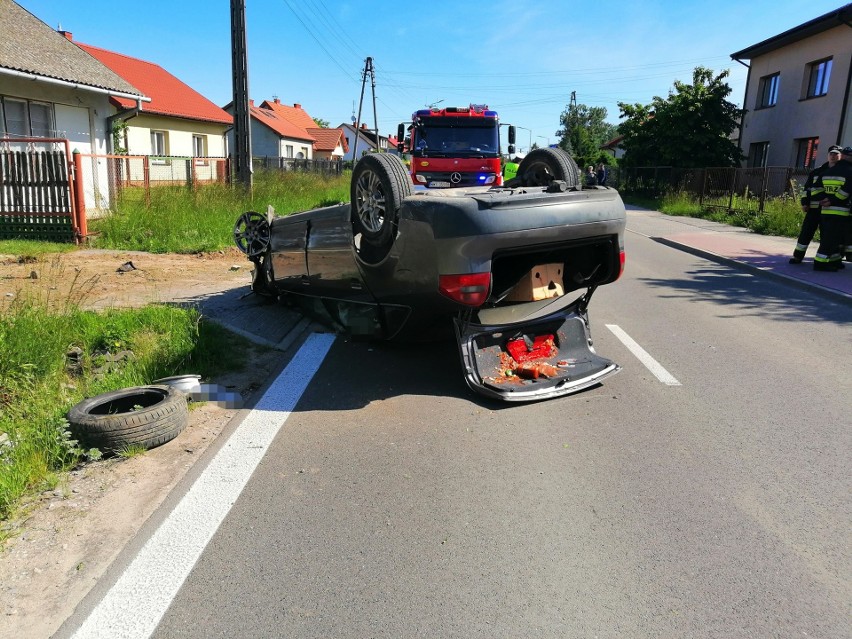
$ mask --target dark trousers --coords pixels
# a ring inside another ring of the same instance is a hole
[[[841,247],[843,242],[848,216],[822,212],[820,226],[821,239],[814,262],[815,269],[823,270],[834,269],[840,265],[841,257]]]
[[[841,249],[841,253],[844,254],[847,261],[852,262],[852,215],[843,218],[843,239]]]
[[[815,208],[811,207],[805,214],[795,248],[792,256],[797,260],[801,260],[804,256],[808,246],[812,241],[818,228],[820,227],[821,213],[820,208]]]

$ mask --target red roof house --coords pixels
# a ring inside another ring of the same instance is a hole
[[[117,110],[117,119],[127,122],[125,149],[130,155],[152,155],[221,157],[227,155],[225,135],[233,122],[231,115],[157,64],[82,43],[75,44],[152,99],[138,110],[136,102],[125,97],[113,96],[111,102]]]
[[[315,157],[319,159],[341,159],[348,150],[347,142],[342,130],[338,128],[318,128],[314,127],[307,130],[316,140],[314,147],[315,153]]]
[[[303,109],[301,104],[295,103],[291,106],[283,104],[277,96],[271,101],[265,100],[259,107],[269,110],[278,117],[286,120],[293,124],[302,128],[315,139],[314,149],[314,157],[318,159],[341,159],[348,149],[342,129],[319,128],[313,118]]]
[[[250,106],[252,145],[252,155],[256,157],[272,157],[302,159],[341,159],[347,149],[345,137],[341,129],[331,129],[319,127],[310,115],[297,103],[292,106],[282,104],[276,97],[271,101],[265,100],[257,107],[251,99]],[[233,111],[233,102],[222,107],[229,113]]]
[[[307,130],[318,126],[313,119],[302,107],[300,103],[295,103],[292,107],[281,103],[279,98],[274,98],[271,102],[267,100],[263,101],[259,107],[268,109],[274,113],[279,117],[285,119],[302,128]]]

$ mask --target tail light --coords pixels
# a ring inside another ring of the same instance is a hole
[[[624,272],[625,266],[626,255],[624,250],[621,250],[619,254],[620,264],[618,276],[616,279],[619,279]]]
[[[442,275],[439,279],[439,291],[445,296],[458,303],[473,307],[478,307],[484,304],[490,294],[491,278],[491,272],[454,275]]]

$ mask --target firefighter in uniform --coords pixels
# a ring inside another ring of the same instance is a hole
[[[525,153],[517,153],[514,157],[505,163],[504,170],[504,184],[508,181],[516,177],[521,160],[525,157]]]
[[[848,262],[852,262],[852,214],[845,221],[844,245],[841,250],[845,255],[845,260]],[[842,161],[852,166],[852,146],[847,146],[842,149]],[[850,205],[852,205],[852,198],[850,198]]]
[[[821,240],[814,259],[814,269],[820,271],[836,271],[843,268],[841,251],[845,240],[845,233],[850,215],[850,195],[852,195],[852,163],[838,161],[834,165],[823,170],[815,180],[816,185],[823,187],[823,198],[820,202],[821,210],[820,224]],[[840,147],[832,146],[829,152],[842,151]]]
[[[834,165],[840,158],[840,148],[832,145],[828,152],[828,161],[810,172],[803,187],[803,194],[800,201],[802,209],[805,213],[793,255],[789,260],[789,264],[797,264],[801,263],[820,223],[820,202],[824,196],[822,187],[816,185],[816,179],[825,169]]]

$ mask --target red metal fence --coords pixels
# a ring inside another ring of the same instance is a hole
[[[185,186],[193,190],[202,184],[227,183],[230,179],[230,158],[201,158],[197,157],[108,155],[85,154],[81,156],[86,186],[86,209],[93,215],[106,211],[129,191],[139,195],[149,202],[151,189],[160,186]]]

